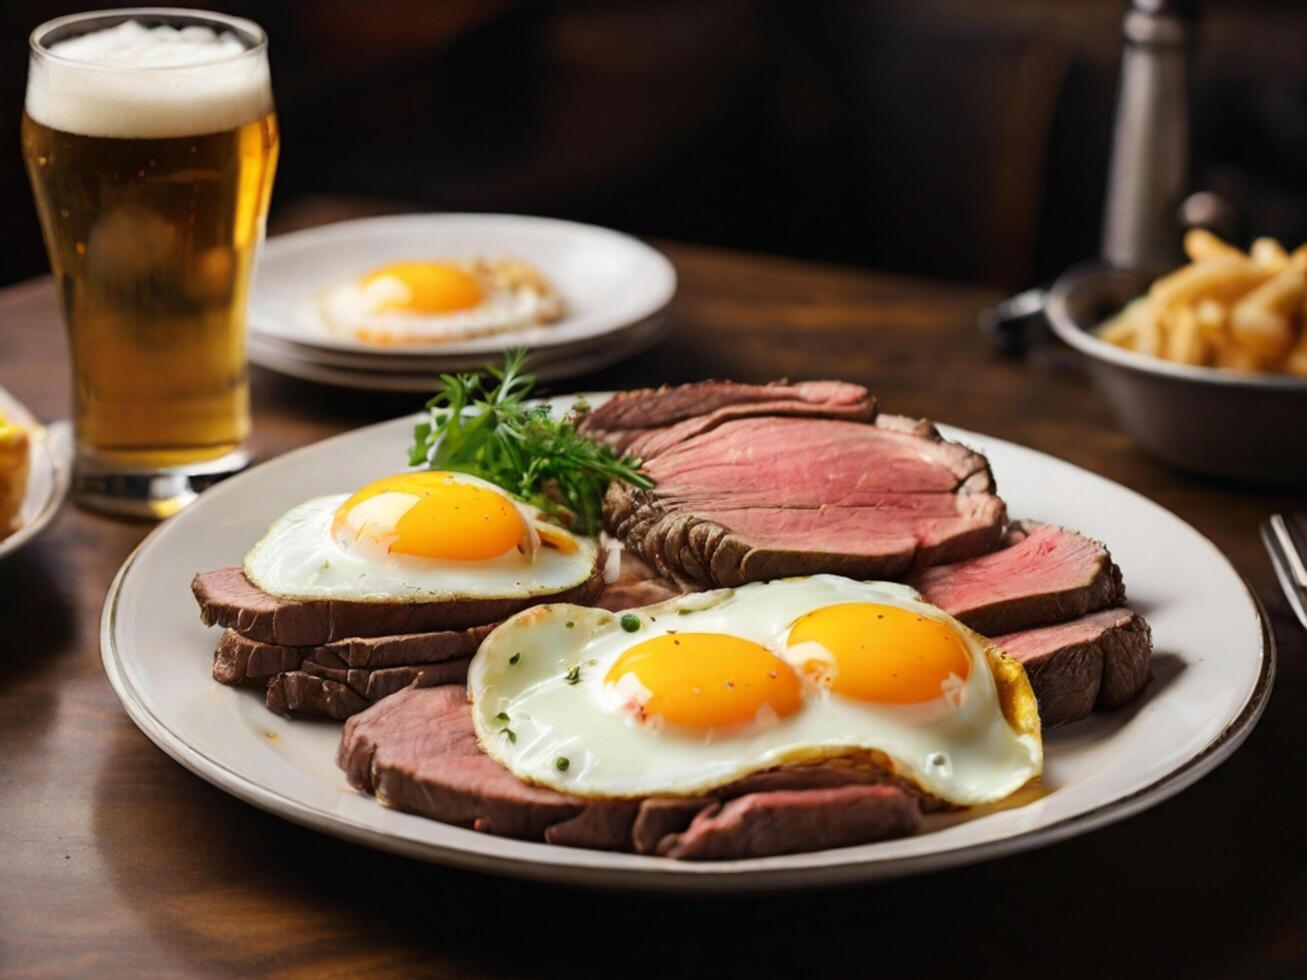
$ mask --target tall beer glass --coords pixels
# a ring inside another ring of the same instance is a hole
[[[249,416],[245,329],[247,295],[255,252],[261,240],[279,147],[263,31],[250,21],[197,11],[141,8],[75,15],[50,21],[33,31],[22,136],[23,151],[64,316],[72,359],[77,463],[75,490],[82,504],[115,513],[162,517],[185,505],[203,486],[246,465]]]

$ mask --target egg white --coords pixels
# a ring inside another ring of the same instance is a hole
[[[1042,771],[1042,745],[1036,717],[1021,730],[1008,721],[986,650],[988,642],[940,610],[922,602],[912,588],[892,583],[863,583],[827,574],[684,596],[635,611],[641,627],[630,633],[621,626],[622,614],[564,604],[540,606],[511,617],[486,639],[470,665],[468,686],[479,743],[487,753],[524,780],[582,796],[696,795],[781,764],[876,752],[888,755],[895,772],[933,796],[959,807],[994,801],[1012,793]],[[727,733],[706,734],[640,724],[614,708],[604,680],[617,656],[634,644],[668,632],[730,633],[781,653],[790,627],[807,611],[851,600],[899,606],[952,626],[967,646],[973,663],[956,711],[939,710],[939,705],[890,705],[862,702],[812,687],[802,708],[775,723]],[[566,674],[578,666],[580,681],[569,685]],[[1014,668],[1029,695],[1024,673]]]
[[[332,332],[353,336],[364,332],[376,339],[406,342],[437,342],[491,335],[520,329],[545,321],[545,309],[552,302],[533,289],[490,287],[479,304],[469,309],[442,314],[430,314],[401,309],[384,309],[387,303],[407,298],[408,288],[399,279],[381,276],[368,283],[346,282],[327,288],[319,295],[318,304],[322,320]]]
[[[481,561],[444,560],[397,554],[381,555],[366,548],[346,549],[334,537],[331,527],[336,510],[350,497],[349,493],[314,498],[293,508],[272,524],[266,534],[245,557],[245,576],[266,593],[296,599],[331,599],[366,602],[403,603],[446,601],[461,598],[500,598],[534,596],[565,591],[586,581],[596,572],[598,545],[593,538],[572,535],[549,523],[550,534],[569,536],[577,546],[571,554],[542,545],[532,560],[515,549],[495,558]],[[538,509],[514,500],[523,517],[538,526],[547,524]],[[492,486],[460,475],[459,480]]]

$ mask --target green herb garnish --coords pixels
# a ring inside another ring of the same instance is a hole
[[[521,659],[521,655],[520,651],[511,655],[508,662],[510,666],[515,666],[519,663]]]
[[[568,758],[560,756],[555,759],[554,764],[557,770],[561,772],[567,771],[570,765],[570,762]]]
[[[575,685],[581,681],[580,665],[575,665],[567,671],[564,679],[567,684],[571,685]]]
[[[493,719],[505,727],[499,729],[499,733],[506,736],[511,743],[516,743],[516,734],[507,726],[510,721],[510,716],[504,712],[500,712]]]
[[[409,465],[427,465],[430,469],[465,472],[494,483],[583,534],[597,533],[601,525],[601,501],[609,482],[617,479],[645,489],[653,483],[639,471],[640,460],[623,455],[578,433],[572,417],[553,418],[547,405],[526,405],[534,390],[534,377],[524,373],[525,351],[510,351],[502,368],[489,368],[494,382],[485,382],[475,373],[441,375],[442,390],[427,403],[429,418],[415,427]]]
[[[628,613],[622,616],[619,621],[621,628],[627,632],[634,632],[639,630],[641,623],[639,617],[634,614]]]

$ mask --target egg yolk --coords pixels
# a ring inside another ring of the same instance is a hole
[[[960,636],[947,625],[907,609],[882,604],[854,602],[823,607],[802,616],[791,629],[787,643],[793,661],[810,678],[838,694],[862,701],[892,704],[916,704],[946,697],[969,676],[971,657]]]
[[[333,522],[333,535],[346,545],[365,540],[389,553],[459,561],[480,561],[498,557],[518,546],[526,536],[525,522],[517,509],[505,495],[482,486],[457,481],[451,474],[436,471],[396,475],[373,482],[359,490],[337,509]]]
[[[605,679],[643,720],[656,719],[672,725],[706,732],[791,715],[801,704],[801,681],[791,666],[761,645],[732,635],[707,633],[671,633],[646,640],[627,649],[611,667]]]
[[[378,311],[398,310],[426,314],[441,314],[469,309],[481,303],[485,296],[476,278],[457,266],[431,262],[396,262],[374,270],[361,280],[361,285],[367,286],[383,278],[397,280],[407,288],[407,297],[397,296],[380,304]]]

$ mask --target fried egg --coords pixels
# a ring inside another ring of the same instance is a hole
[[[556,321],[562,314],[562,304],[551,284],[532,266],[519,260],[475,258],[451,261],[414,260],[393,262],[368,272],[356,280],[329,287],[317,297],[321,319],[332,332],[370,344],[433,343],[493,334]]]
[[[486,639],[470,665],[468,687],[479,745],[491,756],[527,782],[590,798],[701,794],[778,765],[823,762],[865,768],[914,786],[933,803],[967,806],[1003,799],[1041,772],[1042,744],[1034,696],[1022,666],[906,586],[820,575],[690,595],[622,614],[563,604],[536,607],[510,618]]]
[[[316,498],[295,507],[272,524],[264,538],[247,554],[244,567],[247,578],[266,593],[298,599],[333,599],[372,602],[428,602],[464,598],[492,598],[532,596],[564,591],[586,581],[596,571],[597,545],[593,538],[578,536],[546,520],[538,509],[516,500],[494,484],[466,474],[428,471],[404,473],[375,481],[353,493]]]

